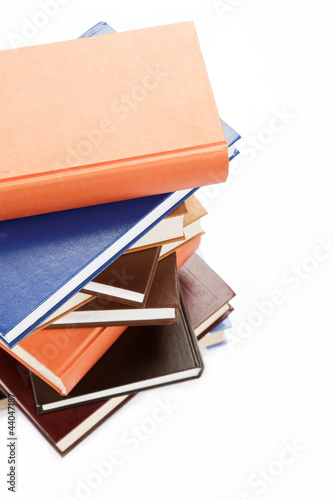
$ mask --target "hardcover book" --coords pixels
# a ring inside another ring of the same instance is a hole
[[[71,392],[68,396],[61,396],[37,376],[32,374],[33,385],[38,413],[58,410],[65,407],[79,405],[91,401],[100,400],[133,392],[137,392],[149,388],[199,377],[203,369],[203,364],[195,335],[183,300],[181,300],[179,324],[151,326],[129,327],[120,337]]]
[[[241,139],[241,136],[229,125],[225,121],[221,120],[222,125],[228,146],[229,161],[237,156],[239,153],[238,149],[235,148],[235,143]],[[116,33],[116,30],[110,26],[105,22],[99,22],[82,35],[80,38],[95,36],[100,35]]]
[[[172,242],[163,244],[160,255],[160,259],[161,259],[169,255],[177,249],[181,247],[188,242],[204,234],[201,225],[201,220],[203,216],[207,215],[207,211],[199,201],[193,194],[191,197],[187,199],[185,203],[187,210],[184,219],[184,237],[183,241]]]
[[[60,307],[122,254],[129,247],[192,194],[194,190],[184,190],[170,194],[153,196],[36,216],[0,222],[0,233],[7,236],[1,239],[0,274],[0,334],[7,345],[12,347],[35,329]]]
[[[225,181],[228,174],[228,149],[194,27],[192,21],[100,36],[89,36],[80,39],[0,51],[0,72],[1,82],[0,113],[7,118],[0,123],[0,220],[15,218],[152,195],[201,186]]]
[[[28,369],[11,356],[0,350],[0,385],[6,393],[11,393],[15,394],[17,404],[23,412],[62,457],[69,452],[94,430],[132,398],[135,395],[127,395],[116,397],[103,401],[85,404],[52,412],[46,413],[42,415],[37,415],[31,380]],[[5,408],[7,408],[7,398],[5,401]]]
[[[196,253],[183,265],[179,272],[179,278],[181,287],[189,312],[194,330],[199,337],[201,333],[213,327],[218,322],[222,321],[232,310],[229,301],[236,295],[231,289]]]
[[[132,254],[125,254],[120,257],[109,266],[92,281],[83,288],[82,292],[126,304],[145,307],[156,270],[161,247],[153,247],[155,248],[136,252]]]
[[[237,132],[230,126],[225,122],[222,119],[221,121],[228,146],[229,160],[230,161],[233,159],[239,154],[239,150],[235,147],[236,142],[238,142],[241,138],[240,134]]]
[[[6,351],[34,372],[56,390],[67,395],[72,389],[110,347],[126,329],[125,325],[116,327],[94,328],[75,328],[56,330],[43,329],[32,334],[23,340],[11,350],[0,342],[1,351]]]
[[[145,307],[137,307],[119,303],[106,299],[96,298],[85,305],[62,317],[52,323],[48,328],[67,328],[86,327],[130,325],[152,325],[176,323],[179,321],[179,290],[176,255],[174,253],[165,259],[159,262],[157,268],[150,292]]]
[[[74,408],[67,408],[55,413],[50,413],[43,415],[37,415],[31,382],[28,370],[15,359],[7,353],[0,349],[0,386],[3,392],[8,396],[8,393],[15,394],[16,403],[23,412],[49,442],[61,455],[65,455],[78,444],[98,426],[116,411],[120,409],[132,396],[122,396],[113,398],[106,401],[93,403]]]

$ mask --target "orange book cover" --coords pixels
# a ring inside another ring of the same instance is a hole
[[[194,238],[181,247],[176,251],[177,265],[178,271],[196,251],[199,247],[201,242],[201,235],[198,235],[200,236]]]
[[[75,328],[56,330],[40,330],[21,341],[17,346],[10,350],[4,344],[0,343],[1,347],[41,378],[61,394],[67,395],[73,388],[120,336],[126,328],[125,326],[116,326],[103,328]]]
[[[4,118],[0,123],[0,220],[21,217],[163,193],[225,181],[228,173],[228,149],[193,23],[185,22],[140,30],[0,51],[0,77],[1,81],[0,112]]]

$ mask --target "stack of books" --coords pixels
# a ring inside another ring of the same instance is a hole
[[[226,181],[229,161],[238,154],[235,143],[241,137],[219,118],[193,24],[185,23],[116,34],[106,23],[100,23],[76,40],[0,52],[0,67],[5,68],[0,108],[7,117],[0,139],[0,387],[6,395],[13,394],[19,406],[60,454],[65,454],[138,392],[153,387],[198,378],[204,369],[199,347],[209,347],[223,342],[225,330],[231,326],[228,318],[234,293],[197,253],[203,233],[201,220],[207,213],[194,194],[200,186]]]

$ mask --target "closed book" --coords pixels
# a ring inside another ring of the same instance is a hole
[[[0,350],[6,351],[44,380],[57,391],[63,394],[68,394],[73,388],[110,347],[126,329],[125,325],[116,327],[78,328],[55,330],[44,329],[30,335],[11,350],[1,343]]]
[[[179,322],[179,288],[176,255],[173,253],[167,258],[159,262],[156,271],[146,305],[143,307],[139,307],[118,303],[111,300],[100,298],[96,298],[85,305],[68,314],[63,316],[51,324],[48,328],[67,328],[127,325],[153,325],[175,323]]]
[[[41,324],[60,307],[122,254],[129,247],[192,194],[194,190],[185,190],[169,194],[165,194],[89,207],[0,222],[0,233],[5,236],[1,239],[0,270],[0,333],[4,342],[11,348]]]
[[[193,194],[191,197],[187,199],[185,203],[187,211],[184,218],[184,226],[183,230],[184,238],[182,241],[169,242],[162,245],[160,256],[160,259],[164,258],[169,255],[177,249],[181,247],[190,241],[204,234],[204,232],[201,226],[201,220],[203,216],[207,215],[207,211],[199,201]]]
[[[57,410],[65,407],[78,405],[93,401],[121,395],[171,383],[178,382],[201,376],[203,364],[195,335],[183,300],[181,300],[180,315],[180,320],[179,324],[165,325],[129,327],[73,390],[69,395],[64,397],[60,395],[33,373],[32,377],[37,409],[38,413]]]
[[[189,259],[190,259],[195,252],[199,249],[201,241],[201,237],[200,236],[196,238],[195,238],[188,242],[184,245],[176,250],[177,264],[178,271]]]
[[[160,256],[160,260],[165,258],[169,256],[172,252],[177,252],[187,245],[192,243],[195,244],[195,242],[199,242],[201,241],[201,237],[205,234],[203,230],[201,230],[200,233],[196,234],[190,238],[184,238],[184,240],[173,244],[168,244],[162,245],[161,253]]]
[[[241,139],[241,136],[229,125],[225,121],[221,120],[222,125],[224,132],[225,138],[227,142],[228,146],[229,161],[239,154],[239,151],[235,147],[235,143]],[[99,22],[82,35],[80,38],[102,35],[116,33],[116,30],[109,25],[105,22]]]
[[[82,292],[103,298],[110,299],[126,304],[145,307],[157,267],[161,247],[154,247],[154,248],[133,253],[133,254],[125,254],[121,256],[82,289]]]
[[[209,267],[207,263],[195,253],[183,266],[179,272],[179,277],[181,289],[185,299],[194,330],[199,338],[202,333],[227,317],[232,310],[229,302],[235,295],[231,288]]]
[[[67,408],[58,412],[41,415],[37,415],[31,382],[28,370],[15,359],[7,353],[0,349],[0,387],[7,396],[10,393],[15,395],[16,404],[41,433],[56,450],[60,455],[65,455],[86,437],[99,425],[115,412],[121,408],[123,404],[130,400],[130,396],[122,396],[110,399],[106,401],[83,405],[75,408]]]
[[[0,123],[0,220],[22,217],[186,189],[225,181],[228,174],[228,149],[193,23],[187,22],[132,31],[87,37],[74,40],[0,51],[0,70],[1,82],[0,113],[7,118]]]
[[[126,253],[130,253],[131,252],[149,248],[172,241],[178,241],[183,239],[183,235],[184,217],[187,212],[187,210],[184,202],[177,209],[172,212],[135,243],[128,249]]]
[[[239,154],[239,150],[235,147],[236,142],[238,142],[241,138],[240,134],[234,130],[231,126],[226,123],[225,121],[221,120],[222,125],[227,143],[228,144],[229,162],[233,159]]]

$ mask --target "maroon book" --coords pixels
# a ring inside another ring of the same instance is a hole
[[[17,405],[38,429],[42,434],[61,455],[65,455],[89,434],[99,425],[115,412],[132,397],[127,395],[113,398],[103,402],[99,402],[83,405],[79,407],[63,409],[55,413],[51,413],[42,415],[37,415],[36,409],[30,377],[29,370],[16,360],[9,354],[0,349],[0,388],[7,395],[10,393],[15,395]]]
[[[194,330],[198,338],[200,338],[228,316],[233,309],[229,302],[235,295],[232,289],[209,267],[207,263],[195,253],[184,265],[179,272],[179,276],[180,284]]]

